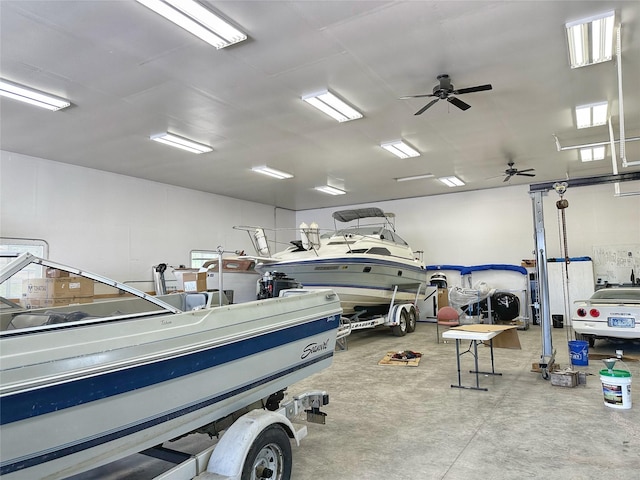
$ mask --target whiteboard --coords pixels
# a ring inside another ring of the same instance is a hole
[[[640,278],[640,244],[629,244],[625,245],[615,245],[593,246],[593,260],[596,283],[601,284],[607,283],[616,284],[631,283],[631,274],[633,270],[636,281]]]
[[[570,313],[573,308],[573,301],[588,299],[595,292],[593,265],[593,261],[571,261],[568,265],[568,295],[565,295],[565,275],[564,262],[548,262],[548,277],[549,295],[550,315],[562,315],[565,320],[565,325],[570,324]],[[569,314],[569,319],[565,313],[565,298],[568,302]]]

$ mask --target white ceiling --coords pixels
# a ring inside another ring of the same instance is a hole
[[[617,63],[613,61],[572,70],[568,62],[564,23],[614,9],[622,25],[622,60],[626,137],[640,137],[640,1],[246,1],[202,2],[232,20],[250,39],[218,51],[134,1],[0,1],[0,76],[71,100],[72,107],[54,113],[4,98],[0,102],[0,148],[9,151],[297,210],[363,203],[505,186],[501,175],[511,157],[519,168],[536,168],[536,178],[513,177],[512,185],[613,173],[610,154],[605,161],[580,163],[576,149],[558,152],[553,133],[563,146],[609,140],[608,128],[575,129],[574,106],[609,100],[616,139],[619,125]],[[440,73],[448,73],[457,89],[491,83],[494,90],[460,96],[473,107],[465,112],[442,100],[418,117],[413,114],[431,99],[399,100],[402,95],[431,93]],[[339,124],[301,101],[301,96],[329,88],[364,113],[364,119]],[[150,141],[149,135],[169,131],[213,146],[211,154],[194,155]],[[380,148],[378,144],[401,138],[421,151],[422,157],[400,160]],[[459,176],[467,185],[454,191],[432,179],[396,183],[394,178],[427,173]],[[251,172],[251,167],[265,164],[294,174],[296,178],[280,181]],[[349,193],[335,198],[318,192],[313,187],[328,183],[343,187]],[[627,142],[627,161],[640,161],[640,142]],[[639,171],[638,166],[620,171]]]

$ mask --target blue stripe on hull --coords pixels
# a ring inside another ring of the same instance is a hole
[[[322,319],[225,345],[211,348],[193,353],[104,374],[8,395],[0,399],[0,425],[6,424],[76,406],[171,380],[207,369],[296,341],[303,338],[337,328],[337,319],[330,320]]]
[[[318,356],[304,363],[291,368],[280,371],[269,376],[222,394],[172,412],[148,419],[144,421],[120,430],[71,445],[56,450],[11,462],[0,466],[0,475],[3,475],[35,466],[86,450],[136,433],[214,405],[227,399],[266,384],[274,380],[333,357],[333,350],[325,354]]]
[[[169,381],[209,369],[319,334],[336,329],[340,317],[336,315],[224,345],[119,371],[110,372],[99,376],[86,378],[8,395],[0,399],[0,418],[3,425],[69,408]],[[123,429],[50,452],[43,453],[30,458],[14,459],[0,465],[0,476],[5,474],[47,462],[121,438],[211,406],[215,404],[332,357],[333,350],[303,362],[227,392],[184,407],[178,410],[164,413]]]

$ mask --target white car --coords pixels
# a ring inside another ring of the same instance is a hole
[[[589,345],[593,347],[596,338],[632,340],[640,339],[640,288],[621,288],[605,288],[596,291],[589,300],[574,302],[574,308],[572,318],[572,325],[576,333],[576,339],[589,341]]]

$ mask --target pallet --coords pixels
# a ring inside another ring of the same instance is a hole
[[[404,360],[394,359],[393,355],[399,352],[389,351],[378,363],[378,365],[408,366],[413,367],[417,367],[422,357],[412,358],[414,359]]]

